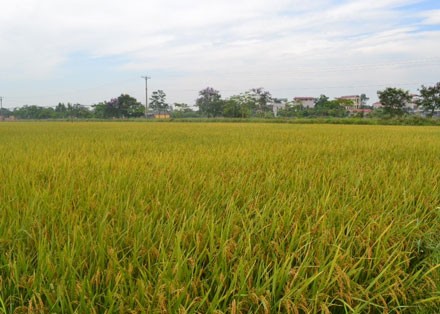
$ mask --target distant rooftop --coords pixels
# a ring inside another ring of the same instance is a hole
[[[339,99],[349,99],[358,98],[361,96],[357,95],[349,95],[345,96],[341,96],[337,98]]]
[[[313,97],[294,97],[294,100],[314,100],[317,98]]]

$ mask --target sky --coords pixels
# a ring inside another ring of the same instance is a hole
[[[296,0],[101,0],[17,0],[3,2],[0,13],[0,95],[3,99],[3,107],[12,108],[25,105],[54,106],[60,102],[79,103],[88,106],[117,97],[122,94],[129,94],[145,104],[145,74],[151,78],[148,82],[148,95],[159,88],[166,93],[168,103],[183,102],[193,106],[200,90],[208,86],[215,88],[226,98],[256,87],[263,87],[275,97],[292,99],[293,97],[326,95],[332,97],[365,93],[372,103],[377,100],[377,91],[389,87],[400,87],[416,94],[421,85],[433,85],[440,80],[440,1],[396,0],[316,0],[312,1]]]

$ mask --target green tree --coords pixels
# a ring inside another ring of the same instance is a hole
[[[58,103],[58,105],[54,108],[57,118],[59,118],[63,119],[68,117],[67,108],[65,104],[63,103]]]
[[[272,100],[272,97],[270,92],[261,87],[257,88],[254,88],[249,91],[249,93],[251,97],[254,101],[255,114],[259,116],[267,116],[267,113],[272,113],[272,108],[270,104]]]
[[[121,94],[118,98],[114,98],[109,101],[102,102],[97,104],[93,105],[95,117],[100,118],[125,118],[140,117],[144,115],[144,106],[134,98],[126,94]]]
[[[321,94],[315,101],[315,108],[323,107],[329,100],[329,97],[325,96],[327,95]]]
[[[199,113],[198,112],[193,110],[188,104],[184,103],[174,103],[173,108],[174,106],[174,110],[172,112],[172,117],[175,118],[190,118],[199,117]]]
[[[25,119],[51,119],[56,118],[56,114],[54,109],[49,107],[43,107],[32,105],[30,106],[26,105],[19,108],[17,108],[13,111],[14,115],[18,118]]]
[[[137,99],[127,94],[121,94],[117,99],[118,104],[120,109],[121,109],[122,116],[131,118],[140,117],[144,116],[145,112],[145,106],[140,103]]]
[[[93,114],[95,118],[103,119],[111,117],[108,114],[108,107],[106,102],[100,102],[100,103],[92,105],[93,110]]]
[[[6,117],[10,117],[8,116],[12,115],[12,111],[10,109],[6,108],[1,108],[0,112],[0,116]]]
[[[278,112],[278,116],[283,117],[302,117],[307,116],[309,112],[301,103],[293,102],[287,102],[284,108],[279,109]]]
[[[249,91],[246,92],[241,94],[237,96],[233,96],[239,104],[240,105],[241,115],[242,118],[246,118],[251,116],[255,114],[256,112],[257,107],[254,95]]]
[[[89,109],[89,108],[83,105],[77,103],[75,104],[67,103],[67,107],[64,103],[59,103],[55,108],[56,117],[59,118],[79,118],[81,119],[88,118],[92,117],[92,113]]]
[[[419,90],[420,94],[420,98],[417,101],[417,105],[421,106],[425,111],[428,111],[428,115],[432,117],[433,116],[436,109],[440,109],[440,81],[433,86],[425,87],[423,84]]]
[[[158,90],[153,92],[151,97],[150,98],[150,106],[151,108],[159,113],[167,112],[169,108],[169,106],[166,102],[166,95],[163,90]]]
[[[174,103],[173,107],[174,107],[176,111],[185,112],[191,112],[192,110],[189,106],[188,104],[184,103]]]
[[[383,107],[384,112],[392,116],[395,115],[403,115],[405,112],[405,108],[407,104],[411,102],[411,96],[409,93],[409,91],[398,88],[394,88],[388,87],[382,91],[378,91],[377,93],[379,100]]]
[[[224,117],[237,117],[246,118],[250,116],[255,112],[256,106],[255,98],[253,97],[249,91],[246,92],[239,95],[234,95],[224,101],[223,112]]]
[[[353,105],[352,101],[344,99],[338,99],[330,101],[328,100],[317,103],[313,109],[313,113],[318,116],[319,116],[342,117],[347,116],[347,111],[346,107],[352,106]]]
[[[243,117],[244,115],[243,110],[246,110],[245,109],[242,105],[241,99],[240,96],[233,96],[228,99],[224,101],[223,114],[224,117],[229,117],[236,118]]]
[[[209,117],[214,117],[221,116],[223,112],[223,107],[224,103],[219,92],[211,87],[207,87],[200,91],[198,99],[196,101],[196,105],[199,109],[200,113]]]
[[[361,108],[365,108],[369,107],[367,105],[367,103],[369,99],[366,95],[367,94],[361,94],[360,97],[360,106]]]

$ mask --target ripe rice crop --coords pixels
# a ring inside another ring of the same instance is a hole
[[[40,123],[0,123],[0,313],[363,313],[440,313],[440,128],[434,127],[194,123],[118,123],[106,122]]]

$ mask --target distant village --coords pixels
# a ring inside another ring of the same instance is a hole
[[[278,118],[349,117],[370,117],[383,118],[395,116],[412,115],[424,117],[440,117],[440,82],[433,86],[421,86],[418,94],[413,94],[408,91],[397,88],[388,88],[377,92],[380,101],[368,105],[369,98],[364,94],[340,96],[332,99],[324,95],[317,97],[305,96],[291,98],[273,98],[270,92],[262,88],[254,88],[240,94],[223,99],[219,91],[211,87],[207,87],[199,92],[195,104],[191,105],[180,103],[168,104],[165,92],[161,90],[153,91],[151,96],[145,105],[129,95],[123,94],[116,98],[89,106],[79,104],[61,103],[53,107],[47,107],[28,105],[12,109],[2,107],[2,99],[0,96],[0,121],[12,121],[24,119],[125,119],[136,118],[159,119],[182,118],[214,118],[218,117],[231,118]]]
[[[344,96],[340,96],[335,98],[335,100],[344,102],[348,105],[344,106],[348,114],[353,115],[359,114],[364,115],[368,115],[372,113],[374,109],[380,109],[384,107],[380,101],[376,102],[371,105],[367,105],[368,98],[365,97],[365,95],[346,95]],[[405,102],[405,106],[403,108],[407,114],[411,114],[424,115],[424,109],[418,105],[419,95],[414,94],[410,94],[411,98],[410,102]],[[301,106],[304,108],[314,108],[319,98],[315,97],[304,97],[293,97],[293,103]],[[282,98],[278,99],[274,99],[273,106],[273,112],[275,117],[278,115],[278,111],[285,109],[289,102],[287,98]]]

